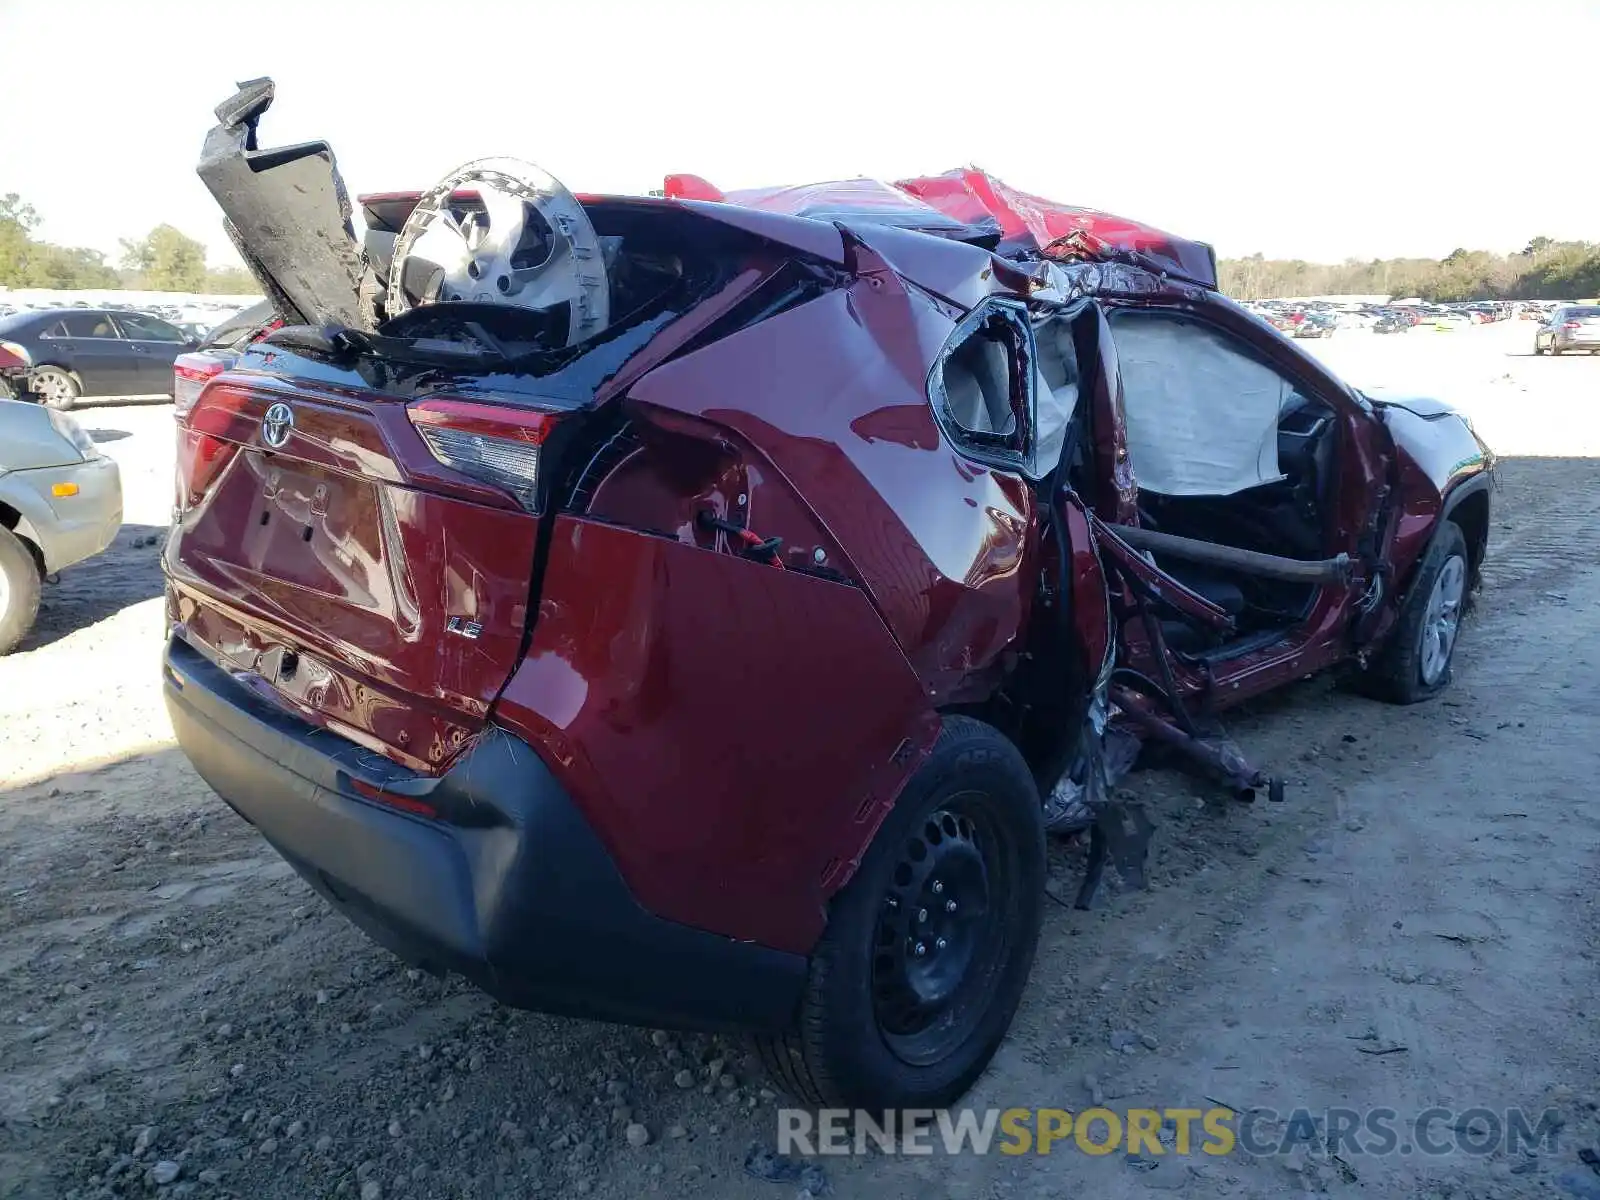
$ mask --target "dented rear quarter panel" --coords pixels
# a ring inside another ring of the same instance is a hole
[[[940,720],[862,589],[573,515],[555,521],[546,581],[528,653],[498,701],[497,719],[527,736],[579,803],[641,904],[661,917],[782,950],[808,953],[823,929],[826,899],[848,879],[902,785],[937,735]]]
[[[807,952],[821,933],[827,899],[849,879],[883,817],[939,730],[941,705],[987,697],[1011,665],[1028,617],[1041,549],[1032,488],[1022,477],[969,462],[945,440],[927,398],[927,374],[955,327],[961,305],[909,283],[869,244],[850,239],[852,278],[839,287],[650,370],[619,400],[637,440],[576,512],[557,518],[529,652],[498,701],[495,717],[530,737],[570,786],[642,904],[666,918],[777,948]],[[984,271],[987,253],[884,239],[935,291],[961,293],[956,262]],[[704,510],[783,543],[784,571],[748,559],[693,519]]]
[[[1032,490],[1020,477],[973,464],[944,439],[927,400],[926,375],[955,324],[939,307],[911,289],[877,256],[862,250],[855,281],[669,364],[647,375],[631,392],[632,403],[686,414],[730,430],[755,449],[841,551],[843,569],[863,586],[933,703],[948,702],[970,675],[994,665],[1015,640],[1026,616],[1036,545]],[[750,525],[763,532],[761,514],[752,507]]]

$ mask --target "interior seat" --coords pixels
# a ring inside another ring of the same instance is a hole
[[[1170,559],[1160,564],[1160,569],[1197,594],[1216,605],[1231,616],[1238,617],[1244,610],[1247,601],[1239,585],[1208,571],[1201,565]]]

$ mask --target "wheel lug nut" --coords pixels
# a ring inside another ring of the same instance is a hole
[[[947,900],[945,904],[945,911],[952,914],[957,911],[957,906],[955,900]]]
[[[925,955],[927,949],[925,944],[921,942],[915,944],[914,951],[915,957],[921,957]]]
[[[943,892],[944,886],[941,881],[935,879],[932,883],[932,890],[934,894],[939,894]]]
[[[938,950],[942,950],[946,948],[947,942],[945,938],[940,937],[935,940],[935,948]]]
[[[928,910],[924,908],[925,909],[919,909],[918,916],[918,922],[921,923],[928,921]]]

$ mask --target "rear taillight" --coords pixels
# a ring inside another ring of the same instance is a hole
[[[408,406],[408,416],[435,458],[444,465],[511,492],[523,508],[531,512],[538,511],[539,468],[542,449],[557,420],[555,413],[448,398],[434,398],[419,400]]]
[[[225,363],[205,352],[179,355],[174,362],[173,396],[175,417],[180,423],[185,421],[206,384],[225,369]]]
[[[176,472],[177,492],[176,499],[180,512],[191,508],[202,500],[222,471],[237,454],[239,446],[226,436],[239,411],[251,401],[248,393],[237,391],[223,384],[213,388],[205,395],[203,404],[193,404],[179,419]],[[199,384],[194,391],[197,398],[205,384]],[[221,374],[221,363],[213,374]]]
[[[199,503],[222,470],[235,455],[238,446],[217,437],[187,429],[179,429],[179,437],[177,469],[180,505],[184,510]]]
[[[1574,320],[1570,320],[1564,323],[1563,328],[1570,331],[1582,329],[1581,322]]]

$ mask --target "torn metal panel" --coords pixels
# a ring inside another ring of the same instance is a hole
[[[998,223],[1003,235],[997,250],[1007,256],[1035,254],[1062,261],[1087,260],[1104,261],[1124,257],[1126,261],[1208,288],[1217,288],[1216,256],[1210,246],[1173,235],[1148,225],[1095,210],[1073,207],[1022,192],[977,168],[967,167],[932,176],[897,181],[897,187],[960,221],[973,222],[987,218]]]
[[[842,265],[845,260],[844,241],[841,232],[829,224],[783,214],[743,210],[735,206],[709,204],[686,200],[678,202],[681,207],[707,216],[786,246],[801,250],[831,263]]]
[[[884,181],[865,178],[739,190],[725,193],[698,176],[675,175],[667,176],[663,193],[668,198],[714,202],[741,208],[791,216],[824,223],[867,224],[912,231],[992,246],[1000,240],[1001,231],[998,222],[989,214],[976,214],[972,220],[955,217]]]
[[[268,295],[284,301],[290,310],[282,315],[291,322],[364,327],[358,293],[362,275],[361,251],[353,232],[351,206],[330,145],[321,141],[263,150],[257,146],[257,124],[274,99],[274,86],[268,78],[241,83],[239,91],[215,109],[219,122],[206,136],[198,173],[222,210],[246,262]]]
[[[838,222],[852,236],[868,246],[903,277],[962,308],[971,309],[993,295],[1015,294],[1023,280],[988,250],[959,241],[930,237],[900,228],[854,218]]]

